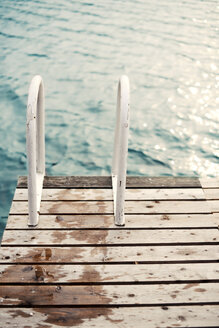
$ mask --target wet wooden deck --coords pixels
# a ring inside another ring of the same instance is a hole
[[[39,224],[34,230],[27,227],[27,186],[25,177],[20,177],[10,212],[0,251],[0,327],[38,328],[55,327],[136,327],[141,328],[194,327],[219,327],[219,189],[219,179],[159,178],[129,177],[127,182],[126,205],[126,227],[114,227],[111,181],[110,177],[45,177]]]

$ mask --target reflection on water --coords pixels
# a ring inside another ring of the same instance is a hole
[[[46,157],[48,174],[59,175],[89,174],[94,175],[109,174],[111,166],[113,132],[115,119],[116,84],[119,76],[124,73],[129,76],[131,83],[131,126],[129,148],[128,173],[139,175],[203,175],[214,176],[218,175],[219,141],[219,114],[217,92],[219,81],[218,74],[218,49],[217,45],[218,25],[218,2],[211,0],[203,1],[199,0],[179,1],[168,0],[154,1],[101,1],[95,2],[73,1],[31,1],[5,0],[0,3],[0,37],[1,41],[0,94],[0,152],[1,156],[0,169],[0,207],[2,216],[7,216],[12,195],[18,174],[26,174],[25,135],[25,116],[28,85],[33,75],[42,74],[46,88]]]

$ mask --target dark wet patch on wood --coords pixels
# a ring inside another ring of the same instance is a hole
[[[196,292],[205,292],[207,290],[203,288],[197,288],[193,290]]]
[[[85,309],[81,312],[79,309],[78,316],[76,315],[77,311],[74,307],[74,305],[87,304],[99,304],[107,305],[112,303],[112,298],[106,296],[104,290],[104,286],[87,286],[82,288],[78,287],[67,288],[61,285],[53,286],[48,286],[44,286],[22,287],[22,289],[17,287],[9,288],[3,286],[1,289],[1,296],[4,300],[4,304],[16,304],[20,306],[26,306],[30,307],[40,305],[48,305],[53,306],[53,304],[59,304],[62,299],[68,300],[72,305],[72,309],[64,309],[64,315],[60,314],[61,309],[44,307],[34,309],[34,311],[44,314],[46,316],[45,323],[56,324],[58,323],[64,326],[75,326],[83,323],[86,319],[89,320],[94,319],[100,316],[104,316],[106,320],[111,320],[108,316],[112,313],[112,309],[107,307],[98,309],[100,311],[93,311],[93,309]],[[81,274],[81,279],[88,277],[87,276],[87,272]],[[13,315],[23,315],[23,313],[17,313]],[[97,277],[100,273],[96,273]]]
[[[48,269],[44,269],[46,268],[40,265],[34,265],[35,280],[40,282],[45,281],[45,279],[50,281],[50,282],[54,280],[55,279],[53,274],[50,273]],[[60,277],[60,274],[59,275]]]
[[[47,210],[49,214],[56,214],[60,213],[71,214],[84,214],[82,213],[97,214],[109,213],[113,214],[113,202],[95,201],[96,202],[80,201],[61,201],[57,202],[46,203],[47,205]]]
[[[113,313],[112,309],[108,308],[99,308],[33,308],[35,309],[30,308],[29,313],[25,310],[25,312],[21,310],[15,309],[8,310],[12,318],[22,317],[23,318],[34,318],[34,313],[38,312],[44,315],[43,323],[41,320],[39,326],[40,328],[44,327],[48,327],[48,323],[55,326],[66,327],[73,327],[82,325],[85,321],[89,321],[93,319],[96,319],[100,317],[104,317],[104,319],[112,323],[120,323],[124,320],[114,320],[109,316]],[[45,323],[45,326],[42,324]],[[27,325],[24,327],[28,327]]]
[[[114,220],[114,219],[113,215],[101,215],[101,216],[97,214],[91,215],[77,215],[79,214],[74,215],[69,214],[65,214],[63,215],[58,215],[55,217],[56,227],[58,223],[58,227],[63,228],[72,228],[76,229],[83,228],[83,229],[90,228],[107,228],[112,227]]]
[[[170,220],[169,216],[167,215],[163,215],[161,219],[162,220]]]
[[[47,248],[43,249],[39,249],[39,251],[35,254],[33,256],[33,261],[36,262],[44,260],[45,261],[50,261],[50,260],[52,256],[52,252],[51,248]]]
[[[46,309],[37,309],[37,311],[42,313],[46,315],[45,323],[53,324],[55,325],[72,327],[82,325],[84,321],[89,321],[93,319],[97,319],[99,317],[104,317],[104,319],[113,323],[120,323],[124,320],[114,320],[109,317],[112,313],[112,309],[108,308],[74,308],[64,309],[48,308]]]
[[[72,244],[76,243],[74,242],[76,241],[80,241],[82,245],[83,244],[90,244],[94,245],[105,244],[107,243],[108,230],[94,230],[96,231],[90,230],[80,230],[66,231],[56,230],[52,232],[52,240],[54,244],[63,245],[67,239],[72,239]]]
[[[177,254],[182,255],[186,255],[187,256],[196,254],[197,252],[191,248],[190,250],[189,248],[189,252],[187,247],[186,249],[183,247],[177,251]]]
[[[29,313],[25,312],[21,310],[9,310],[10,315],[11,313],[12,318],[18,318],[16,317],[20,316],[24,318],[32,317],[32,313],[31,312]]]
[[[58,215],[57,217],[56,215],[55,221],[59,223],[64,221],[64,218],[62,216]]]
[[[178,320],[182,321],[186,321],[186,318],[184,316],[180,315],[178,316]]]
[[[192,284],[187,284],[186,287],[185,285],[183,289],[189,289],[196,286],[199,286],[199,283],[190,283]]]
[[[9,238],[7,239],[3,239],[4,243],[4,244],[9,243],[11,243],[15,241],[15,239],[13,238]]]

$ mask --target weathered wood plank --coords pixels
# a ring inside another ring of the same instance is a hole
[[[0,284],[14,283],[18,284],[23,282],[24,284],[41,282],[48,283],[99,283],[103,284],[117,282],[115,283],[154,282],[160,283],[163,281],[167,282],[182,281],[195,281],[219,279],[219,263],[190,263],[188,264],[153,264],[129,265],[131,264],[117,265],[42,265],[38,264],[32,265],[20,265],[14,264],[0,265]]]
[[[137,230],[70,230],[72,231],[46,230],[39,231],[35,230],[5,230],[1,244],[5,246],[10,245],[66,245],[111,245],[116,244],[120,245],[127,244],[167,244],[172,243],[176,244],[185,243],[219,243],[219,234],[218,229],[210,229],[206,230],[202,229],[194,229],[185,230],[182,229],[178,230],[141,230],[140,232]]]
[[[1,323],[3,328],[10,328],[14,327],[25,328],[29,327],[33,328],[46,327],[51,328],[61,326],[88,328],[92,327],[97,328],[125,327],[132,328],[149,328],[186,327],[197,327],[201,328],[208,327],[218,327],[219,317],[219,305],[207,305],[203,306],[174,306],[152,307],[104,308],[73,308],[75,307],[67,308],[62,307],[58,308],[53,308],[49,307],[43,308],[1,308]]]
[[[219,261],[219,249],[218,245],[194,245],[192,246],[131,246],[115,247],[117,246],[105,247],[64,247],[66,246],[58,247],[6,247],[2,246],[0,250],[0,264],[7,263],[92,263],[131,262],[135,263],[142,262],[154,263],[159,262],[194,261]]]
[[[219,179],[218,177],[216,178],[200,178],[199,181],[200,179],[200,183],[202,187],[203,188],[219,188]]]
[[[219,200],[208,200],[207,203],[208,203],[211,210],[211,211],[215,213],[215,212],[219,212]]]
[[[144,304],[152,305],[157,304],[165,304],[196,303],[218,302],[219,288],[219,284],[213,283],[190,283],[186,284],[167,284],[145,285],[129,285],[129,288],[125,285],[103,285],[97,286],[93,285],[85,286],[67,286],[63,285],[53,286],[43,286],[39,285],[31,286],[21,286],[13,285],[13,287],[5,285],[0,287],[0,307],[7,305],[20,305],[49,306],[53,305],[57,306],[74,305],[95,305]]]
[[[211,188],[207,189],[203,189],[205,197],[208,200],[219,200],[219,187],[218,189],[216,188],[209,189]]]
[[[27,193],[25,189],[26,177],[22,180],[16,193],[7,229],[26,229],[24,230],[6,230],[3,239],[3,246],[0,251],[0,278],[1,282],[0,293],[1,323],[7,321],[5,327],[11,327],[11,322],[16,315],[16,326],[20,321],[26,327],[30,320],[30,327],[40,326],[52,327],[56,325],[109,327],[120,325],[126,327],[143,326],[165,328],[169,326],[193,327],[218,327],[218,309],[211,311],[214,306],[190,306],[191,303],[199,303],[218,302],[218,284],[211,282],[203,283],[207,280],[218,279],[218,246],[213,244],[219,241],[218,227],[219,213],[209,214],[218,210],[219,202],[215,190],[209,189],[216,184],[207,182],[207,197],[210,201],[206,201],[198,179],[172,178],[156,178],[128,177],[128,185],[126,207],[126,228],[115,229],[113,215],[111,181],[111,177],[46,177],[44,187],[40,223],[36,230],[26,228],[27,218]],[[107,308],[47,308],[51,306],[107,305]],[[162,230],[126,230],[136,228],[182,228]],[[119,305],[147,305],[147,307],[110,308]],[[33,313],[25,312],[31,310],[21,306],[30,307],[34,305]],[[78,230],[81,228],[103,228],[95,230]],[[10,286],[6,283],[23,284]],[[24,285],[23,282],[33,284],[33,286]],[[133,284],[135,282],[145,283],[143,285]],[[216,228],[214,229],[191,229],[198,228]],[[212,245],[200,245],[205,242]],[[157,307],[148,307],[154,303]],[[3,306],[14,306],[7,309]],[[52,227],[58,230],[48,230]],[[71,244],[75,247],[65,247]],[[158,306],[163,303],[163,309]],[[13,307],[19,305],[19,310]],[[87,190],[78,188],[92,188]],[[127,286],[123,282],[132,284]],[[179,304],[188,304],[183,307]]]
[[[201,188],[183,188],[155,189],[151,188],[149,189],[127,189],[125,195],[127,200],[191,200],[202,200],[206,198]],[[43,189],[42,196],[43,201],[53,200],[57,201],[64,200],[72,201],[79,200],[113,200],[113,194],[112,189]],[[16,189],[14,200],[18,201],[21,200],[28,200],[28,189]]]
[[[217,220],[219,220],[219,213],[213,213],[213,217]]]
[[[174,214],[187,213],[185,214],[211,213],[211,210],[207,201],[125,201],[125,213],[130,214],[163,214],[170,213]],[[113,214],[113,201],[71,201],[73,202],[67,201],[51,201],[49,202],[45,201],[41,202],[40,213],[43,214],[109,214]],[[25,201],[17,201],[13,202],[10,210],[10,214],[28,214],[28,203]]]
[[[198,214],[162,215],[157,214],[155,215],[151,214],[149,215],[126,215],[126,225],[120,229],[133,228],[166,228],[170,227],[187,228],[199,228],[203,227],[210,228],[218,227],[219,223],[219,218],[211,214]],[[36,229],[56,229],[66,229],[101,228],[119,228],[114,226],[114,215],[40,215],[40,219]],[[28,215],[9,215],[6,229],[28,229]]]
[[[111,176],[49,176],[45,176],[44,181],[44,188],[112,188]],[[198,178],[178,177],[155,177],[133,176],[127,176],[127,188],[173,188],[171,187],[180,188],[200,188],[201,186]],[[20,188],[27,188],[27,176],[19,176],[17,187]]]

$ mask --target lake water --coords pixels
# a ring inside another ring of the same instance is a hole
[[[128,174],[154,176],[165,175],[188,176],[217,176],[219,171],[219,111],[217,107],[219,78],[218,73],[218,22],[219,6],[218,1],[198,0],[177,1],[173,0],[150,0],[131,1],[111,0],[90,2],[86,1],[48,0],[35,1],[23,0],[2,0],[0,4],[0,61],[0,199],[1,231],[5,223],[18,175],[26,175],[25,130],[27,91],[32,77],[36,74],[40,74],[44,80],[46,91],[46,166],[48,175],[109,175],[111,170],[117,81],[121,74],[128,74],[131,86],[131,126],[129,144]]]

